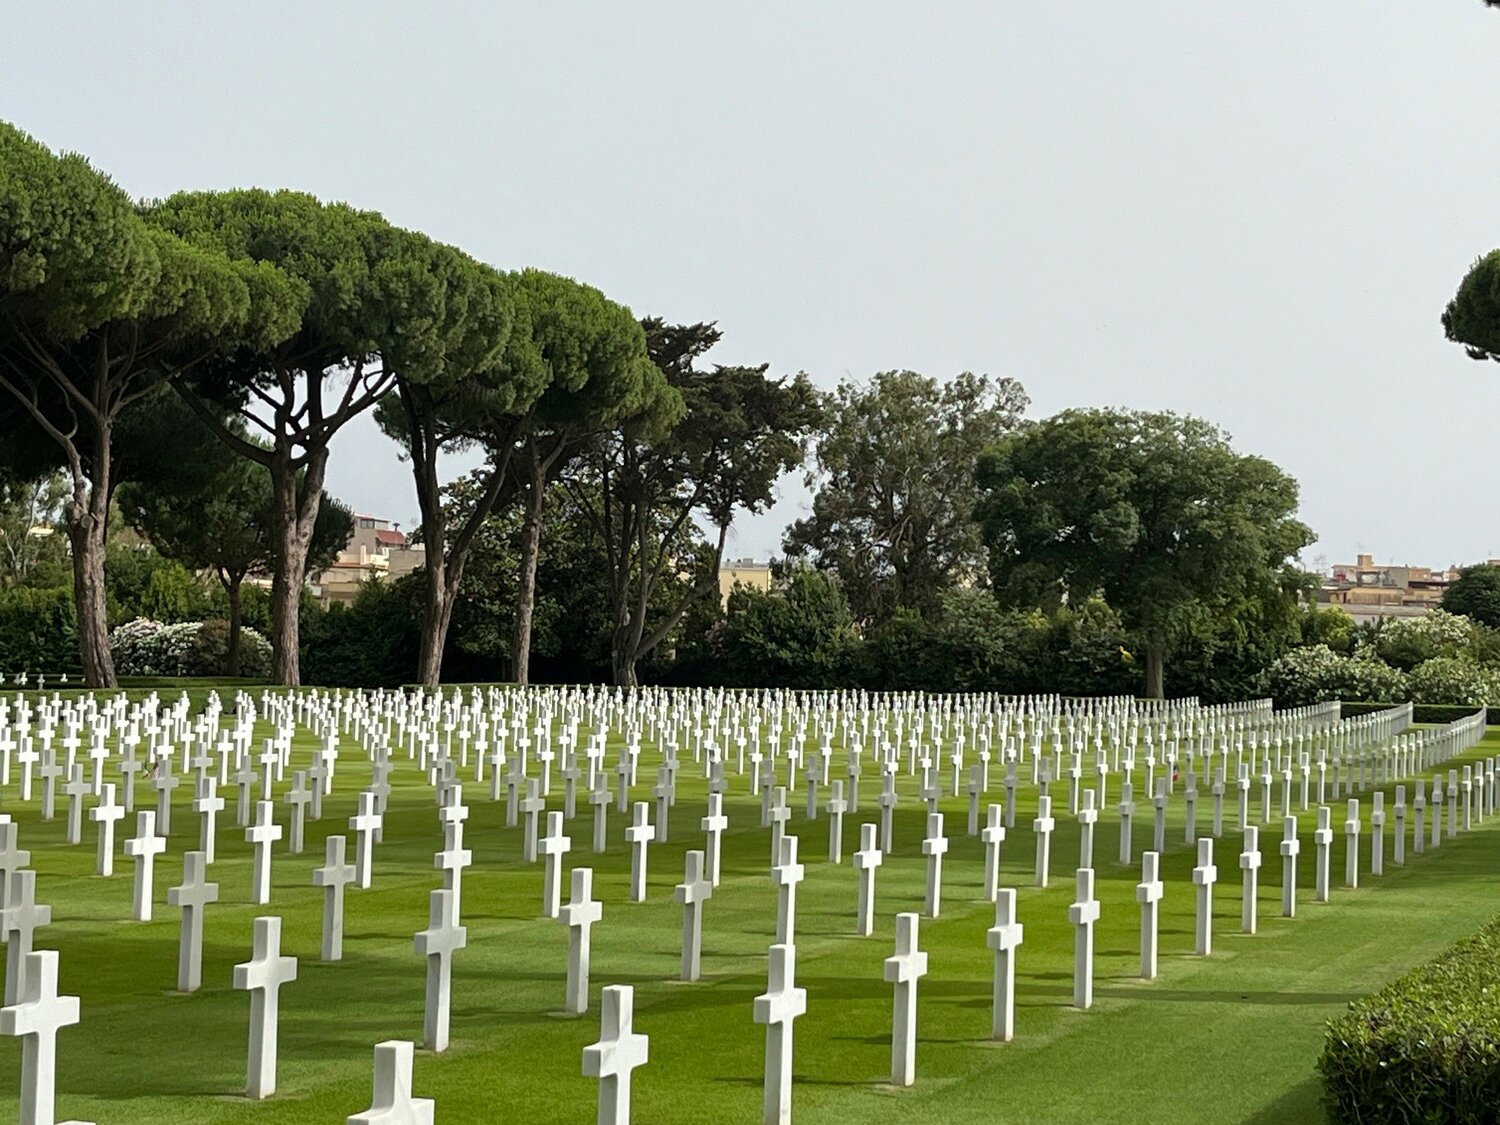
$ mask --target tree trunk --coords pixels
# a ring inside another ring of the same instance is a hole
[[[75,606],[80,656],[85,682],[90,688],[113,688],[117,683],[109,640],[104,566],[107,523],[90,512],[87,500],[82,508],[70,505],[68,532],[72,550]]]
[[[427,593],[422,615],[418,670],[418,681],[429,688],[438,688],[440,681],[443,653],[448,625],[451,617],[452,602],[448,595],[442,548],[427,542],[427,559],[423,569],[426,575]]]
[[[225,665],[225,676],[236,677],[240,676],[241,655],[242,608],[241,601],[241,584],[243,579],[242,575],[232,577],[225,583],[229,610],[227,650]]]
[[[272,461],[271,471],[276,517],[275,569],[270,596],[270,622],[273,653],[273,680],[284,686],[300,686],[299,618],[301,593],[305,583],[307,558],[321,498],[328,451],[325,447],[309,455],[306,471],[300,484],[289,455],[279,453]]]
[[[633,687],[638,686],[637,667],[637,660],[629,645],[627,638],[623,638],[617,629],[612,646],[612,678],[615,685]]]
[[[545,469],[533,455],[530,464],[530,480],[528,484],[527,509],[522,529],[517,601],[513,650],[513,676],[517,684],[529,684],[529,662],[533,628],[536,591],[536,581],[545,497]]]
[[[66,507],[67,530],[72,551],[75,606],[81,663],[86,685],[93,688],[111,688],[117,685],[108,632],[105,562],[109,507],[112,434],[107,422],[100,420],[95,427],[93,453],[87,473],[80,457],[71,459],[72,496]]]
[[[1145,647],[1145,693],[1148,698],[1164,699],[1164,681],[1165,647],[1158,643],[1148,643]]]

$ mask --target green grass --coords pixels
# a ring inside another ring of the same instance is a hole
[[[965,799],[944,801],[950,839],[942,919],[920,926],[932,971],[921,983],[917,1085],[906,1091],[888,1087],[891,988],[881,978],[898,910],[921,910],[925,865],[918,851],[923,811],[905,774],[894,851],[879,874],[877,935],[852,937],[856,879],[849,861],[861,821],[877,819],[868,772],[860,815],[846,818],[845,865],[826,864],[827,820],[805,823],[801,791],[791,799],[808,878],[799,889],[798,982],[809,990],[808,1015],[796,1024],[794,1112],[798,1122],[1321,1121],[1313,1067],[1328,1017],[1481,924],[1496,909],[1494,860],[1500,817],[1397,868],[1369,878],[1367,844],[1360,890],[1335,890],[1331,905],[1312,903],[1312,812],[1303,818],[1299,917],[1280,919],[1279,830],[1264,829],[1260,935],[1239,936],[1239,833],[1228,831],[1220,844],[1214,957],[1192,957],[1193,858],[1174,817],[1164,869],[1161,978],[1136,980],[1139,870],[1115,865],[1117,776],[1095,842],[1103,914],[1097,932],[1096,1008],[1071,1009],[1072,934],[1066,920],[1077,853],[1077,826],[1059,813],[1050,890],[1031,888],[1033,795],[1027,794],[1003,854],[1002,881],[1016,887],[1027,938],[1018,955],[1016,1041],[989,1043],[992,908],[979,898],[982,846],[965,835]],[[277,852],[271,908],[249,905],[249,850],[231,815],[222,818],[215,878],[222,901],[208,912],[203,991],[188,997],[174,994],[179,915],[165,905],[165,889],[180,880],[182,852],[196,846],[197,817],[179,800],[170,851],[157,862],[155,921],[130,923],[131,864],[120,855],[113,880],[93,877],[93,824],[78,847],[63,845],[64,818],[48,824],[5,794],[56,922],[38,935],[38,947],[60,949],[63,990],[82,996],[83,1024],[60,1035],[59,1116],[118,1123],[338,1121],[368,1105],[372,1044],[393,1037],[421,1041],[424,973],[410,936],[427,925],[427,891],[441,884],[431,856],[442,844],[432,795],[403,755],[372,890],[348,895],[344,962],[318,962],[322,893],[309,884],[327,833],[341,833],[369,769],[346,744],[334,794],[298,858]],[[628,904],[625,817],[610,814],[611,851],[593,856],[588,806],[572,825],[571,864],[592,864],[605,915],[594,931],[593,1009],[581,1020],[560,1017],[567,931],[540,916],[541,868],[520,863],[520,836],[467,773],[468,845],[476,857],[462,888],[469,947],[456,956],[452,1048],[440,1057],[418,1051],[414,1086],[447,1122],[592,1120],[597,1084],[581,1076],[581,1048],[598,1038],[597,989],[610,982],[635,984],[637,1029],[651,1036],[650,1063],[635,1075],[635,1120],[656,1123],[757,1120],[765,1031],[750,1018],[774,932],[775,893],[767,872],[769,845],[743,779],[735,779],[721,887],[705,910],[703,982],[676,984],[681,917],[670,888],[681,879],[684,849],[702,846],[703,781],[685,771],[667,845],[651,847],[649,902]],[[248,958],[253,917],[263,912],[284,916],[284,951],[300,957],[299,980],[282,990],[279,1092],[267,1103],[242,1098],[249,997],[230,988],[231,966]],[[19,1078],[19,1045],[0,1040],[0,1120],[11,1120]],[[1137,850],[1150,844],[1150,815],[1143,802],[1136,824]],[[1332,864],[1335,887],[1343,880],[1342,837],[1337,833]],[[305,763],[312,740],[298,739],[297,763]],[[1198,823],[1206,832],[1211,802],[1202,800]],[[1493,735],[1468,757],[1500,746]]]

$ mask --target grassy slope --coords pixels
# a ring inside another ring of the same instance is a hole
[[[1175,820],[1165,870],[1161,979],[1147,985],[1135,979],[1138,914],[1132,891],[1139,871],[1114,865],[1118,828],[1112,808],[1098,828],[1100,921],[1095,1010],[1071,1009],[1072,933],[1066,922],[1078,832],[1061,814],[1050,890],[1031,889],[1033,796],[1024,801],[1003,858],[1003,882],[1017,886],[1026,939],[1019,958],[1017,1039],[1006,1046],[988,1043],[991,958],[983,939],[993,913],[978,897],[981,845],[964,834],[964,800],[945,801],[950,838],[943,919],[921,923],[932,972],[922,983],[917,1086],[899,1092],[883,1084],[889,1068],[890,987],[881,980],[896,911],[921,909],[921,805],[909,794],[897,816],[896,851],[880,872],[877,935],[853,938],[854,872],[848,861],[861,821],[876,818],[869,775],[860,815],[846,819],[845,865],[826,864],[827,820],[806,824],[800,792],[792,800],[809,878],[800,888],[798,982],[809,989],[809,1014],[797,1024],[795,1111],[798,1122],[1011,1121],[1319,1121],[1313,1066],[1326,1017],[1477,925],[1495,909],[1494,859],[1500,819],[1393,870],[1326,905],[1312,904],[1311,812],[1304,818],[1299,918],[1279,918],[1280,861],[1268,830],[1258,937],[1239,936],[1239,833],[1227,832],[1220,846],[1216,949],[1211,960],[1192,958],[1193,859]],[[63,819],[42,826],[35,809],[11,804],[57,924],[39,934],[38,947],[61,949],[63,989],[83,996],[83,1023],[60,1037],[59,1114],[112,1123],[335,1121],[368,1105],[371,1046],[382,1038],[421,1038],[424,973],[409,936],[426,925],[428,890],[440,884],[430,855],[441,846],[432,797],[403,764],[371,890],[349,894],[344,963],[318,963],[321,894],[308,881],[327,833],[342,831],[368,770],[346,750],[336,791],[299,858],[277,854],[273,907],[285,919],[284,950],[301,958],[299,980],[282,991],[280,1091],[269,1103],[251,1104],[235,1094],[243,1087],[248,998],[229,987],[232,965],[250,955],[249,850],[227,817],[214,870],[222,902],[209,910],[203,992],[174,995],[178,918],[164,894],[180,877],[182,851],[196,845],[197,818],[178,802],[170,853],[157,862],[155,922],[129,923],[130,863],[120,856],[113,880],[93,878],[93,825],[79,848],[62,846]],[[750,1019],[774,928],[775,892],[765,871],[769,842],[744,791],[730,801],[724,884],[706,908],[704,982],[675,983],[681,915],[671,896],[686,847],[701,847],[702,780],[688,777],[672,819],[672,842],[652,849],[650,902],[628,904],[624,817],[611,814],[611,852],[592,856],[587,808],[572,827],[574,864],[593,864],[605,918],[594,932],[594,997],[603,983],[636,984],[637,1028],[651,1036],[651,1063],[636,1075],[636,1120],[654,1122],[744,1121],[758,1116],[764,1031]],[[462,890],[470,947],[456,957],[453,1046],[444,1057],[417,1053],[416,1092],[437,1098],[439,1121],[589,1121],[597,1087],[580,1076],[580,1049],[598,1037],[597,1009],[579,1021],[559,1017],[567,942],[564,927],[539,917],[541,869],[519,863],[519,833],[470,781],[467,844],[477,857]],[[0,1120],[10,1120],[18,1078],[18,1044],[0,1041]],[[1149,816],[1137,816],[1136,847],[1149,846]],[[1334,886],[1342,882],[1342,838],[1335,839]]]

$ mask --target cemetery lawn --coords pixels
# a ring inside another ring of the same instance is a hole
[[[1387,827],[1386,876],[1372,880],[1366,831],[1359,890],[1342,890],[1344,802],[1334,800],[1333,902],[1312,902],[1314,812],[1302,814],[1298,918],[1280,918],[1279,826],[1263,826],[1259,936],[1239,935],[1240,834],[1228,828],[1218,846],[1214,956],[1192,957],[1194,896],[1178,798],[1163,866],[1161,977],[1150,984],[1137,979],[1139,865],[1117,866],[1119,776],[1112,776],[1095,843],[1100,901],[1094,1010],[1071,1009],[1073,933],[1066,920],[1079,837],[1059,784],[1051,889],[1032,888],[1034,791],[1026,792],[1003,852],[1002,884],[1015,887],[1026,940],[1018,953],[1016,1040],[989,1042],[993,908],[979,897],[983,848],[966,830],[966,798],[944,799],[949,839],[941,920],[920,923],[931,974],[921,981],[916,1086],[889,1087],[891,995],[881,964],[892,951],[895,912],[922,909],[925,862],[919,851],[923,810],[905,773],[892,854],[878,873],[876,936],[853,937],[858,824],[879,819],[872,771],[863,780],[860,812],[845,817],[844,865],[826,863],[828,819],[807,823],[801,787],[789,798],[808,876],[798,890],[797,983],[808,988],[808,1014],[796,1024],[794,1115],[798,1123],[965,1122],[1320,1122],[1314,1065],[1329,1016],[1478,926],[1495,912],[1500,816],[1394,868]],[[411,937],[425,927],[441,837],[432,792],[401,750],[372,889],[348,891],[344,962],[318,962],[322,892],[310,884],[328,833],[342,833],[369,772],[362,752],[345,737],[334,793],[296,858],[277,845],[271,908],[249,905],[250,852],[234,822],[231,786],[212,873],[221,901],[207,910],[202,992],[174,993],[179,915],[164,901],[199,833],[183,787],[177,790],[169,852],[157,860],[154,922],[130,923],[132,862],[118,853],[112,880],[92,876],[96,826],[86,822],[81,846],[63,845],[64,816],[42,825],[36,805],[8,804],[38,873],[38,899],[54,906],[54,925],[38,932],[36,946],[61,950],[61,989],[82,996],[82,1023],[59,1035],[58,1115],[108,1123],[337,1122],[369,1106],[372,1045],[387,1038],[422,1039],[424,969]],[[636,1029],[650,1036],[650,1062],[635,1074],[634,1120],[656,1124],[758,1120],[765,1030],[751,1020],[776,922],[768,840],[744,777],[731,777],[722,885],[705,908],[702,982],[676,984],[682,916],[671,889],[682,878],[684,849],[702,847],[705,781],[683,768],[668,844],[650,847],[649,902],[629,904],[625,817],[611,810],[609,853],[591,854],[591,809],[581,800],[568,866],[592,864],[604,918],[593,930],[592,1009],[579,1019],[561,1017],[567,930],[541,916],[541,868],[520,862],[520,837],[469,770],[463,772],[473,866],[462,881],[468,948],[455,955],[452,1048],[441,1056],[417,1050],[414,1092],[436,1099],[438,1122],[592,1121],[598,1085],[581,1075],[581,1049],[598,1038],[598,988],[615,982],[635,985]],[[243,1098],[249,997],[230,988],[233,964],[249,959],[253,917],[266,912],[284,917],[283,952],[300,957],[298,979],[282,990],[278,1093],[262,1104]],[[0,1120],[11,1120],[19,1081],[19,1042],[0,1039]],[[1151,841],[1149,804],[1137,802],[1136,854]],[[647,800],[657,756],[648,744],[635,797]],[[306,766],[313,742],[300,727],[293,765]],[[1500,752],[1494,732],[1461,760]],[[1212,806],[1205,787],[1197,823],[1207,833]],[[561,808],[561,780],[555,775],[551,808]],[[996,769],[989,800],[1005,794]],[[118,840],[135,834],[128,816]]]

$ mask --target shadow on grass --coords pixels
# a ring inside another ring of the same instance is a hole
[[[1244,1119],[1243,1125],[1325,1125],[1327,1118],[1321,1103],[1322,1088],[1318,1079],[1310,1077],[1291,1089],[1256,1113]]]

